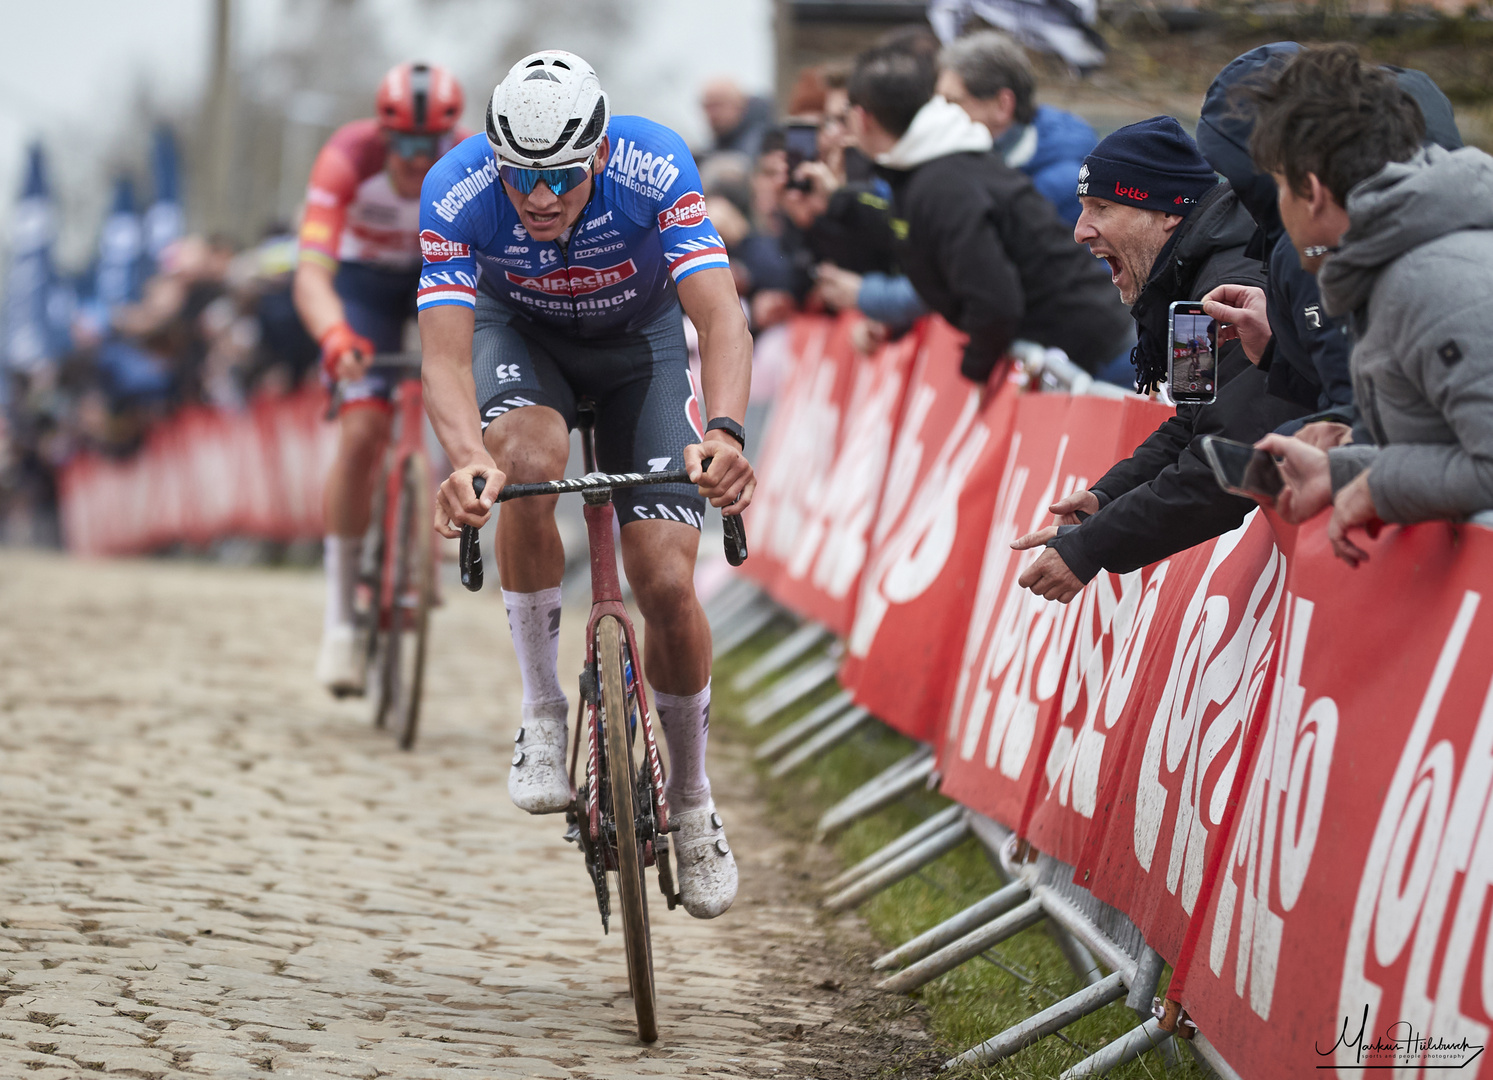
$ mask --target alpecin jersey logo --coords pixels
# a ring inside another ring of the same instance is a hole
[[[432,229],[425,229],[419,235],[420,247],[424,260],[428,263],[444,262],[456,258],[468,257],[469,246],[458,241],[449,240]]]
[[[690,191],[680,196],[671,206],[658,213],[657,218],[660,231],[675,227],[691,227],[698,226],[706,220],[708,211],[705,197],[700,192]]]
[[[529,276],[505,271],[505,276],[510,283],[518,287],[540,291],[552,295],[578,296],[616,285],[636,274],[636,265],[631,258],[624,262],[603,268],[575,266],[536,276]]]

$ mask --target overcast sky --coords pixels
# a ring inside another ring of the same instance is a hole
[[[213,0],[0,0],[0,171],[0,242],[9,231],[8,207],[20,184],[26,145],[39,136],[47,148],[54,186],[63,207],[63,259],[75,263],[89,245],[109,187],[109,171],[133,153],[140,109],[187,116],[205,91]],[[693,142],[705,134],[697,104],[698,88],[712,74],[732,74],[751,90],[767,90],[772,78],[771,1],[765,0],[431,0],[343,0],[360,3],[372,17],[383,54],[367,64],[374,70],[417,56],[450,66],[468,82],[468,123],[480,129],[481,106],[504,69],[531,47],[571,48],[596,66],[618,112],[640,112],[676,128]],[[252,81],[256,62],[307,32],[306,0],[235,0],[235,52],[239,68]]]

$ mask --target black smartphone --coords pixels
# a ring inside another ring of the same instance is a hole
[[[807,191],[812,189],[809,181],[796,179],[794,175],[799,165],[807,161],[817,160],[818,150],[818,126],[811,123],[790,122],[784,126],[784,140],[789,178],[787,186],[796,190]]]
[[[1168,380],[1170,397],[1178,404],[1211,404],[1217,397],[1218,343],[1219,323],[1204,312],[1201,301],[1177,301],[1169,306],[1169,351]]]
[[[1213,435],[1204,435],[1201,441],[1201,449],[1220,486],[1233,493],[1246,496],[1257,496],[1273,502],[1284,486],[1278,465],[1268,452],[1243,443]]]

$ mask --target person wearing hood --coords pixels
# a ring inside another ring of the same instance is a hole
[[[1174,117],[1160,116],[1121,128],[1105,138],[1083,162],[1077,192],[1084,209],[1072,237],[1109,265],[1112,281],[1134,316],[1138,340],[1133,356],[1138,391],[1151,392],[1167,376],[1169,307],[1175,301],[1197,300],[1221,284],[1262,285],[1263,266],[1244,252],[1256,226],[1234,191],[1218,177]],[[1020,576],[1017,583],[1041,596],[1067,603],[1101,570],[1127,573],[1237,527],[1255,505],[1220,488],[1199,449],[1199,437],[1208,433],[1250,443],[1307,410],[1306,406],[1267,395],[1264,374],[1251,364],[1238,340],[1229,340],[1219,348],[1217,400],[1209,405],[1182,404],[1131,456],[1115,465],[1089,489],[1068,495],[1051,506],[1060,523],[1014,541],[1016,550],[1048,547]]]
[[[1131,331],[1124,311],[1106,285],[1102,271],[1071,240],[1066,225],[1028,178],[993,154],[991,133],[956,105],[934,94],[936,73],[930,57],[884,46],[858,56],[849,84],[852,130],[891,187],[897,261],[924,303],[970,337],[959,369],[965,377],[983,384],[1013,340],[1022,339],[1064,351],[1074,363],[1091,372],[1121,352]]]
[[[1358,528],[1441,519],[1460,520],[1493,508],[1493,272],[1493,158],[1474,147],[1448,151],[1437,145],[1423,146],[1426,125],[1422,110],[1391,73],[1365,64],[1351,45],[1304,50],[1284,67],[1272,84],[1253,92],[1258,114],[1251,146],[1256,165],[1273,175],[1280,192],[1280,216],[1305,269],[1317,273],[1325,312],[1347,321],[1354,344],[1350,363],[1357,405],[1374,444],[1337,446],[1325,452],[1301,440],[1274,435],[1257,444],[1278,456],[1286,487],[1276,504],[1283,517],[1300,522],[1333,505],[1328,531],[1335,553],[1355,566],[1366,556],[1351,535]]]
[[[968,35],[946,46],[940,54],[937,93],[965,110],[973,120],[986,126],[994,141],[994,148],[1008,165],[1025,173],[1071,226],[1082,211],[1075,193],[1078,172],[1085,157],[1098,142],[1094,129],[1077,115],[1035,102],[1036,78],[1023,48],[1003,32],[988,30]]]
[[[1266,375],[1268,393],[1304,404],[1315,411],[1304,422],[1336,421],[1332,428],[1311,429],[1302,436],[1325,448],[1342,440],[1356,419],[1349,368],[1350,345],[1345,322],[1324,312],[1316,276],[1304,269],[1280,219],[1277,188],[1271,175],[1256,168],[1248,150],[1255,120],[1246,92],[1250,85],[1268,77],[1302,50],[1296,42],[1278,42],[1254,48],[1235,59],[1216,77],[1204,98],[1196,141],[1208,161],[1229,182],[1259,227],[1246,252],[1262,259],[1268,267],[1268,285],[1263,292],[1227,285],[1206,296],[1205,310],[1219,320],[1237,326],[1246,351]],[[1451,150],[1462,145],[1448,99],[1423,72],[1385,65],[1384,69],[1416,100],[1427,120],[1427,139]],[[1283,427],[1283,433],[1295,434],[1304,421],[1293,421]]]

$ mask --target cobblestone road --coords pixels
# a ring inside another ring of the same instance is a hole
[[[504,782],[519,698],[506,628],[495,596],[452,593],[433,621],[434,656],[421,745],[405,755],[365,723],[360,705],[330,703],[309,678],[319,624],[320,577],[306,572],[228,569],[171,562],[82,563],[6,552],[0,559],[0,1076],[64,1077],[99,1071],[133,1076],[594,1077],[874,1075],[874,1047],[860,1068],[844,1057],[848,1036],[831,993],[837,984],[802,942],[821,936],[811,911],[778,881],[792,853],[756,817],[744,768],[729,754],[713,754],[717,795],[742,866],[743,894],[727,917],[707,924],[653,907],[662,1035],[651,1049],[636,1042],[619,937],[604,938],[580,861],[553,818],[530,818],[509,805]],[[804,1031],[841,1031],[838,1068],[823,1073]],[[577,657],[580,617],[567,618],[565,653]]]

